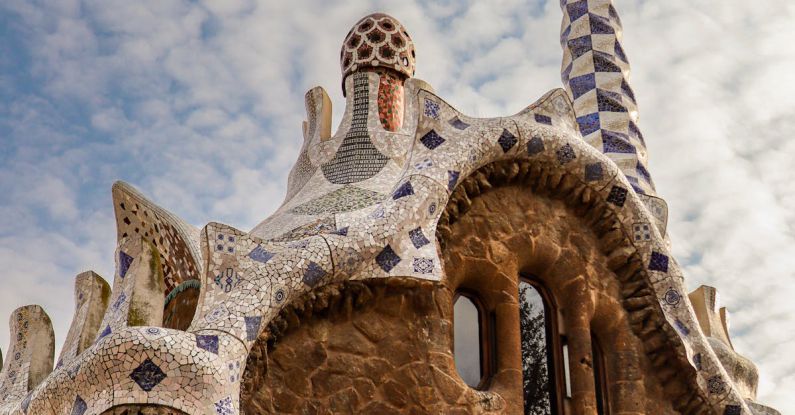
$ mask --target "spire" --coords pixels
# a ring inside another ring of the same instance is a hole
[[[638,125],[638,111],[634,94],[629,84],[630,66],[621,44],[622,25],[611,0],[561,0],[563,15],[560,40],[563,51],[561,78],[573,101],[580,132],[585,140],[613,160],[625,174],[637,193],[655,196],[656,192],[648,170],[646,146]]]

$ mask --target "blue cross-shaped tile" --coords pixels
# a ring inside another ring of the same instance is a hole
[[[422,227],[419,227],[414,229],[409,232],[409,236],[413,244],[416,248],[420,248],[425,245],[431,242],[425,237],[422,231]]]
[[[439,135],[433,130],[431,130],[423,136],[420,140],[423,145],[429,149],[432,150],[436,148],[445,142],[445,139]]]
[[[515,136],[511,132],[506,129],[504,129],[498,140],[499,145],[500,145],[504,152],[508,152],[512,148],[513,148],[518,141]]]
[[[196,345],[200,348],[208,351],[214,354],[218,354],[218,349],[219,341],[218,336],[214,335],[196,335]]]
[[[130,373],[130,378],[136,382],[141,389],[148,392],[150,391],[167,377],[165,373],[151,360],[147,358],[135,369]]]
[[[654,271],[667,272],[668,270],[669,257],[667,255],[654,251],[652,251],[649,264],[648,269]]]
[[[399,263],[401,259],[393,250],[389,244],[376,256],[376,261],[379,266],[387,273]]]

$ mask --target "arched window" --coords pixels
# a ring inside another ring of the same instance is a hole
[[[519,306],[523,383],[524,415],[538,415],[561,414],[563,392],[561,375],[563,372],[563,348],[558,332],[554,304],[544,289],[531,280],[523,277],[519,283]]]
[[[486,341],[489,337],[485,312],[477,297],[469,293],[460,292],[456,296],[454,303],[454,312],[453,321],[454,335],[453,339],[454,345],[454,357],[457,371],[463,380],[471,387],[481,389],[486,385],[488,377],[489,357],[488,349],[490,345]]]

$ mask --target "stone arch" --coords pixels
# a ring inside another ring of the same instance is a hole
[[[537,275],[560,302],[571,354],[579,358],[571,360],[572,392],[571,405],[579,409],[595,410],[594,383],[590,340],[592,332],[610,352],[606,357],[612,410],[660,413],[681,412],[686,413],[709,412],[708,405],[699,394],[695,374],[665,318],[645,275],[639,254],[629,242],[618,219],[598,194],[592,192],[580,181],[553,166],[521,160],[508,160],[487,165],[467,177],[454,191],[439,223],[437,233],[445,269],[445,283],[453,288],[462,283],[478,289],[497,315],[497,337],[507,342],[498,347],[498,368],[492,388],[511,405],[521,405],[521,397],[515,394],[522,375],[519,362],[517,297],[513,294],[521,272]],[[636,400],[639,392],[644,399]]]

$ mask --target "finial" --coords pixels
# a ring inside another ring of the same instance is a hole
[[[345,78],[349,75],[366,68],[376,69],[381,68],[393,70],[405,78],[413,77],[415,70],[415,47],[404,26],[396,19],[384,13],[374,13],[360,19],[352,28],[346,37],[341,49],[340,59],[342,75],[343,94]]]

